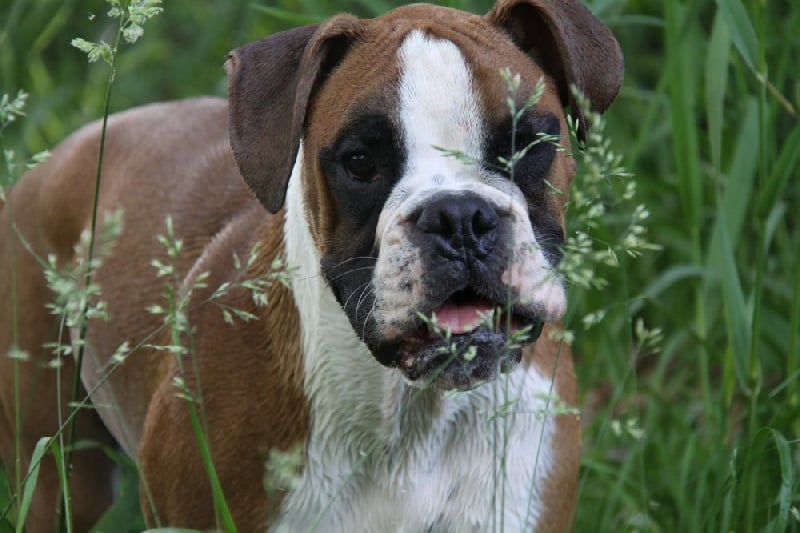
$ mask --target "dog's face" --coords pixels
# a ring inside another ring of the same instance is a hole
[[[485,18],[433,6],[409,6],[367,22],[343,16],[318,29],[306,47],[295,93],[309,93],[302,113],[294,99],[293,123],[301,116],[303,145],[302,175],[309,229],[318,250],[321,271],[355,331],[382,364],[400,369],[410,381],[432,383],[444,389],[465,389],[514,368],[520,361],[523,345],[536,340],[544,322],[558,320],[566,308],[565,288],[557,270],[563,233],[565,195],[575,170],[567,151],[568,135],[562,106],[564,66],[547,51],[525,49],[529,40],[513,16],[530,15],[528,2],[506,2]],[[509,102],[511,95],[500,70],[506,68],[521,78],[514,105],[519,110],[541,80],[545,90],[533,106],[515,118]],[[245,177],[258,194],[260,185],[248,180],[247,147],[236,154]],[[237,153],[236,108],[231,119],[233,145]],[[275,187],[259,196],[269,208],[275,193]],[[522,155],[510,171],[506,163],[515,151]],[[232,99],[238,90],[235,69],[232,78]],[[314,75],[303,81],[304,69],[314,70]],[[537,17],[534,22],[543,33],[546,25]],[[243,58],[233,68],[242,71]],[[542,134],[559,140],[542,140]]]
[[[513,176],[503,168],[500,157],[510,161],[513,129],[508,94],[498,65],[516,66],[524,81],[518,100],[520,107],[544,73],[485,22],[479,33],[500,41],[494,50],[483,47],[472,37],[417,30],[410,24],[398,24],[397,36],[378,35],[382,48],[356,43],[320,90],[308,115],[304,162],[309,219],[321,256],[322,271],[355,330],[382,364],[396,366],[413,380],[433,378],[442,387],[466,388],[513,367],[521,357],[520,347],[509,348],[511,330],[528,329],[527,342],[535,340],[544,321],[559,319],[565,308],[564,287],[555,270],[563,237],[562,197],[555,197],[550,186],[564,191],[573,173],[571,161],[550,142],[540,142],[527,151],[515,167]],[[534,142],[539,132],[567,137],[563,113],[552,81],[545,81],[546,92],[537,105],[520,118],[514,141],[520,150]],[[377,81],[351,65],[372,65],[375,73],[388,72]],[[359,88],[355,98],[341,98],[355,87]]]

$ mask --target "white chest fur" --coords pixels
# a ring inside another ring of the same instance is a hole
[[[286,228],[288,264],[299,268],[291,283],[303,325],[305,385],[311,404],[311,427],[305,467],[298,486],[286,497],[276,531],[365,532],[519,531],[533,529],[541,512],[539,495],[551,466],[554,425],[544,412],[553,382],[532,368],[521,368],[475,390],[450,394],[410,387],[397,372],[379,365],[353,331],[351,325],[320,274],[319,258],[307,227],[301,181],[297,164],[288,188]],[[297,160],[302,161],[302,146]]]

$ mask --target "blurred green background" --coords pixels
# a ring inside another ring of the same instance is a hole
[[[587,3],[618,37],[626,58],[626,81],[618,99],[607,114],[607,134],[639,186],[640,201],[648,207],[650,238],[664,248],[606,273],[610,288],[594,291],[572,289],[569,325],[575,332],[576,367],[583,399],[584,449],[577,531],[800,531],[800,251],[798,161],[800,157],[800,4],[794,1],[690,0],[598,0]],[[228,50],[275,31],[319,20],[341,11],[372,17],[400,3],[394,0],[276,0],[265,2],[218,0],[172,1],[146,26],[143,39],[122,49],[110,107],[114,111],[153,101],[205,94],[226,95],[223,61]],[[0,93],[30,92],[26,116],[1,133],[0,144],[23,155],[51,148],[77,126],[102,115],[108,69],[102,62],[88,64],[84,55],[69,44],[73,37],[111,41],[117,29],[101,0],[4,0],[0,12]],[[634,328],[638,319],[664,333],[658,349],[642,346]],[[452,0],[443,4],[480,13],[489,9],[488,0]],[[607,317],[599,326],[584,330],[580,318],[601,309]],[[0,512],[4,507],[3,476],[0,472]]]

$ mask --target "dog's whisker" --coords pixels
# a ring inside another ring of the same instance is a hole
[[[355,309],[355,316],[358,316],[358,310],[362,302],[369,296],[374,294],[374,288],[370,286],[363,288],[358,300],[357,301]],[[374,302],[373,304],[373,310],[374,308]]]
[[[371,283],[371,281],[367,281],[354,289],[342,305],[343,309],[346,309],[348,304],[354,295],[361,289],[362,293],[364,288]]]
[[[360,267],[348,270],[331,277],[330,281],[336,280],[344,276],[357,272],[367,270],[373,270],[375,266],[366,266],[364,267]]]
[[[363,321],[361,338],[362,340],[366,338],[366,328],[369,323],[369,318],[373,315],[376,308],[376,304],[374,301],[373,304],[370,310],[365,317],[364,321]]]
[[[336,269],[342,266],[347,263],[358,260],[367,261],[372,261],[376,264],[378,259],[379,258],[371,256],[354,256],[356,257],[349,258],[341,261],[333,266],[332,269]]]

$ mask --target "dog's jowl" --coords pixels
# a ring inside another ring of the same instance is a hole
[[[576,415],[547,406],[576,404],[576,391],[570,349],[548,335],[566,310],[566,289],[558,268],[564,232],[564,201],[576,169],[570,155],[565,106],[584,124],[569,87],[580,89],[599,112],[613,101],[622,80],[622,56],[612,34],[577,0],[500,0],[485,17],[418,3],[367,21],[343,14],[320,24],[282,32],[235,50],[228,58],[229,96],[150,105],[114,115],[109,123],[98,206],[100,218],[121,210],[123,229],[93,276],[110,317],[87,322],[80,379],[95,408],[79,411],[76,438],[121,446],[140,466],[142,509],[150,525],[222,528],[196,431],[202,432],[233,519],[240,531],[487,531],[502,524],[509,532],[569,529],[575,504],[580,433]],[[80,341],[80,327],[67,332],[45,306],[53,299],[39,260],[52,255],[63,269],[84,259],[80,238],[91,222],[101,125],[92,123],[55,148],[51,159],[22,178],[0,211],[0,271],[17,273],[0,277],[0,446],[4,465],[15,464],[15,412],[22,412],[22,472],[26,471],[36,440],[57,432],[57,401],[66,407],[77,362],[64,359],[60,374],[48,368],[46,343]],[[75,451],[71,478],[73,519],[78,530],[87,530],[112,499],[112,462],[96,449]],[[54,464],[44,461],[27,525],[29,532],[53,530],[60,490]],[[292,483],[273,484],[275,452],[302,451]],[[168,283],[187,312],[185,323],[147,310],[163,303]],[[16,411],[12,347],[31,354],[18,368],[25,405]],[[166,234],[168,217],[183,250],[170,256],[158,236]],[[542,95],[516,120],[507,100],[522,106],[543,83]],[[158,277],[152,260],[174,265],[177,277]],[[511,93],[504,70],[519,78],[519,90]],[[123,359],[111,357],[125,341],[131,347]]]

